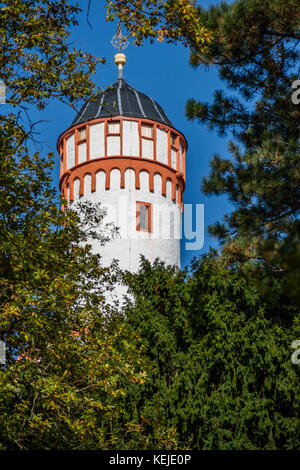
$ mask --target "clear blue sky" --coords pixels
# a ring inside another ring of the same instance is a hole
[[[193,98],[206,101],[211,101],[215,89],[224,88],[224,84],[219,80],[216,68],[211,67],[207,70],[199,69],[194,69],[188,64],[189,53],[187,49],[180,45],[172,45],[156,42],[152,45],[146,44],[140,48],[131,44],[126,51],[127,59],[127,64],[124,71],[125,78],[132,86],[155,99],[163,108],[174,126],[184,134],[188,142],[186,189],[184,195],[184,203],[195,204],[200,203],[205,204],[205,245],[201,251],[185,251],[183,239],[181,258],[183,267],[195,256],[197,257],[207,251],[210,246],[217,246],[215,240],[211,238],[207,232],[207,226],[217,220],[221,220],[225,212],[231,209],[225,197],[205,197],[200,190],[202,177],[209,173],[209,163],[214,153],[227,154],[227,139],[221,139],[213,132],[209,132],[206,127],[195,122],[189,122],[185,116],[185,104],[188,98]],[[93,0],[90,14],[91,30],[86,21],[87,0],[80,0],[79,4],[83,10],[78,27],[74,28],[72,39],[75,46],[83,49],[93,54],[107,59],[106,65],[99,65],[96,74],[93,78],[99,86],[105,87],[113,83],[117,77],[117,69],[113,60],[115,52],[110,42],[112,37],[115,33],[116,23],[106,23],[105,16],[104,2]],[[56,149],[57,137],[70,126],[74,116],[74,111],[67,106],[55,101],[42,112],[34,113],[35,119],[45,119],[49,122],[40,125],[40,139],[44,142],[42,148],[42,155],[49,151],[54,151],[56,155],[56,166],[53,174],[54,182],[58,185],[59,169],[59,159]],[[219,3],[218,1],[201,0],[203,6]]]

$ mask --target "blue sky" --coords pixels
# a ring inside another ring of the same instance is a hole
[[[174,126],[184,134],[189,144],[186,162],[187,177],[184,198],[184,204],[205,204],[205,244],[203,249],[199,251],[185,251],[183,239],[181,256],[182,266],[188,264],[191,259],[205,253],[212,246],[217,246],[215,241],[207,232],[207,226],[215,221],[220,220],[226,211],[230,210],[230,206],[225,197],[205,197],[200,189],[201,180],[209,171],[209,163],[214,153],[227,154],[228,139],[220,139],[215,132],[210,132],[206,127],[195,122],[189,122],[185,116],[185,102],[191,97],[204,101],[211,101],[215,89],[223,89],[226,85],[219,80],[216,68],[211,67],[207,70],[199,69],[194,69],[188,64],[189,50],[180,45],[173,45],[157,42],[152,45],[146,44],[140,48],[131,44],[126,51],[127,59],[127,64],[124,71],[125,78],[132,86],[155,99],[163,108]],[[112,37],[115,33],[116,23],[106,23],[105,16],[104,2],[93,0],[90,15],[91,29],[86,21],[87,0],[82,0],[78,3],[84,11],[81,15],[79,25],[73,31],[71,39],[76,47],[81,48],[97,56],[106,58],[106,65],[99,65],[97,72],[93,78],[99,86],[106,87],[117,79],[117,68],[114,63],[114,57],[115,51],[110,42]],[[56,165],[53,175],[54,183],[58,185],[59,169],[59,159],[56,149],[56,144],[58,136],[69,127],[74,117],[74,111],[66,105],[54,101],[42,112],[34,113],[35,119],[46,119],[46,123],[41,124],[39,128],[40,138],[43,142],[41,154],[53,151],[56,155]],[[200,3],[205,6],[219,2],[204,0]]]

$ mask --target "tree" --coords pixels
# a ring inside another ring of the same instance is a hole
[[[0,24],[1,41],[0,52],[0,72],[7,89],[7,102],[19,109],[26,109],[26,104],[34,105],[39,109],[44,109],[50,99],[56,98],[74,106],[81,98],[91,98],[96,94],[97,90],[90,78],[91,74],[95,72],[96,65],[105,61],[74,47],[68,42],[71,28],[78,24],[77,16],[81,9],[64,0],[39,0],[35,1],[13,0],[1,1]]]
[[[61,201],[53,188],[50,172],[53,166],[53,154],[43,158],[37,153],[30,155],[27,139],[34,138],[33,127],[28,110],[29,104],[41,109],[54,97],[75,105],[80,98],[93,96],[95,88],[90,78],[98,60],[83,52],[71,49],[67,40],[79,9],[62,0],[16,1],[2,2],[0,17],[1,38],[0,59],[1,75],[7,87],[7,102],[18,108],[15,114],[1,115],[0,133],[0,338],[6,344],[6,364],[0,365],[0,449],[98,449],[130,446],[136,435],[142,439],[134,418],[124,414],[124,403],[132,391],[142,387],[147,377],[142,347],[136,335],[126,331],[120,315],[105,302],[104,290],[113,288],[115,280],[110,269],[101,267],[101,258],[91,252],[89,241],[96,236],[105,243],[102,208],[81,202],[76,210],[61,210]],[[87,223],[94,229],[87,231]]]
[[[222,91],[215,92],[214,104],[200,103],[191,99],[187,104],[186,112],[189,119],[196,119],[217,130],[222,135],[231,131],[235,139],[230,145],[231,158],[214,157],[211,163],[211,173],[203,182],[203,189],[206,194],[227,194],[235,207],[232,213],[226,216],[223,224],[218,223],[210,228],[211,233],[217,236],[223,244],[222,259],[229,263],[234,263],[264,272],[264,285],[266,289],[272,287],[272,294],[278,303],[280,297],[287,296],[299,301],[299,211],[300,207],[299,188],[299,126],[300,110],[292,101],[292,84],[299,74],[299,30],[300,22],[298,1],[273,1],[241,0],[229,5],[225,3],[207,10],[199,9],[200,24],[212,29],[214,38],[208,47],[208,55],[194,49],[191,54],[192,65],[211,63],[217,64],[221,78],[226,82],[227,86],[236,92],[235,97],[226,97]]]
[[[300,444],[299,413],[299,369],[291,361],[291,344],[299,334],[299,319],[280,314],[274,322],[274,307],[264,302],[251,277],[241,276],[236,270],[223,268],[213,256],[209,255],[193,264],[189,275],[166,268],[157,261],[152,268],[145,259],[137,275],[127,274],[127,280],[135,300],[127,305],[127,322],[141,338],[145,346],[145,351],[151,362],[153,372],[142,393],[138,408],[138,415],[148,428],[149,440],[164,432],[170,437],[164,448],[237,450],[272,449],[298,449]]]
[[[167,40],[167,42],[180,43],[187,47],[195,47],[204,52],[208,49],[206,47],[211,39],[211,34],[209,29],[200,25],[198,19],[196,4],[195,0],[173,0],[169,1],[155,0],[141,0],[137,1],[119,0],[106,0],[107,20],[112,21],[117,17],[126,27],[137,45],[141,45],[144,39],[150,39],[151,43],[155,38],[159,41]]]
[[[12,128],[10,123],[0,134],[0,275],[1,295],[0,337],[6,344],[6,364],[0,367],[0,448],[5,449],[81,449],[126,446],[135,433],[135,421],[124,416],[124,402],[133,389],[143,386],[146,376],[141,345],[135,335],[125,330],[121,316],[105,303],[105,290],[114,287],[114,278],[109,269],[101,267],[100,256],[92,254],[89,243],[92,235],[99,237],[104,229],[102,221],[104,214],[101,208],[82,205],[79,215],[71,209],[62,213],[49,173],[52,163],[49,157],[44,161],[37,155],[29,156],[23,144],[25,135],[19,128]],[[86,231],[87,223],[98,230]]]

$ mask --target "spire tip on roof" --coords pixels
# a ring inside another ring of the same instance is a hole
[[[118,53],[115,56],[115,62],[118,67],[119,72],[118,73],[118,79],[124,79],[123,74],[123,67],[126,63],[126,57],[124,53],[122,53],[122,50],[124,50],[128,47],[129,43],[126,36],[123,35],[121,29],[121,22],[119,22],[117,29],[116,35],[112,38],[111,44],[112,44],[114,48],[118,49]]]

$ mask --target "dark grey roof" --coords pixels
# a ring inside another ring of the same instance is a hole
[[[173,127],[172,123],[171,123],[161,107],[153,99],[131,87],[123,78],[118,80],[110,87],[98,96],[96,100],[90,101],[83,105],[80,111],[72,122],[72,126],[89,121],[93,119],[100,118],[111,117],[119,115],[123,116],[150,119]]]

